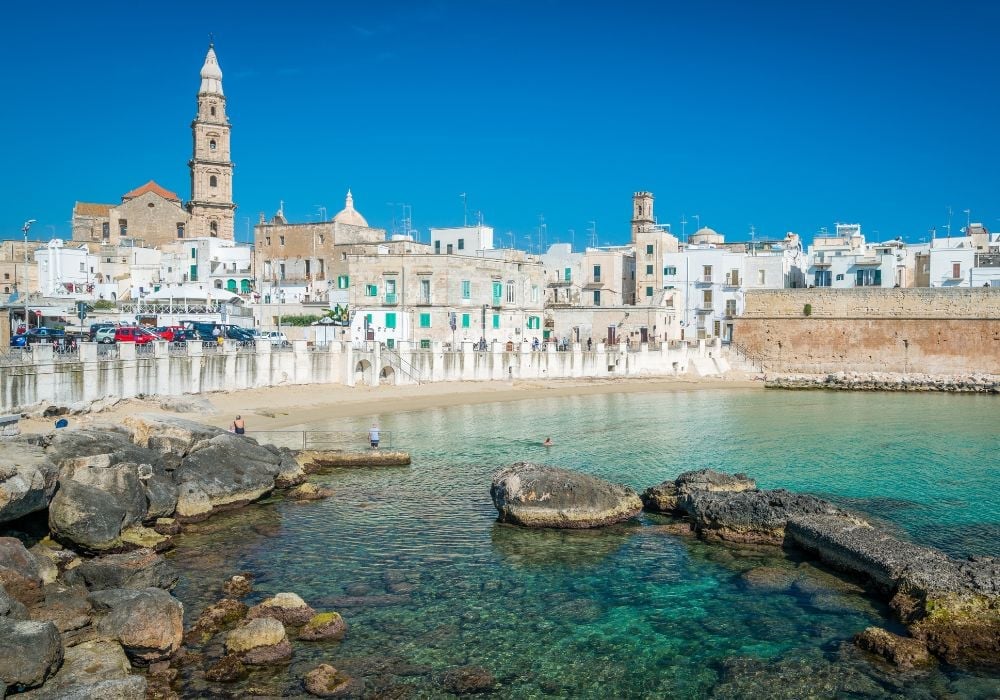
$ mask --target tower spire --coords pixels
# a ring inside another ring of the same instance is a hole
[[[222,81],[223,75],[214,50],[214,41],[210,41],[204,64],[200,72],[201,80],[200,94],[212,94],[223,95]]]

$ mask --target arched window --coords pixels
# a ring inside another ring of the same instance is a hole
[[[209,183],[210,187],[214,188],[217,187],[217,178],[215,175],[211,175],[209,179]]]
[[[223,285],[222,280],[216,279],[214,282],[214,287],[217,289],[222,289]]]
[[[211,116],[216,116],[216,108],[213,104],[213,106],[211,106],[210,111]]]
[[[210,224],[210,235],[213,237],[217,237],[218,233],[218,225],[216,221],[212,221]]]
[[[250,279],[242,279],[240,283],[240,289],[242,293],[248,293],[252,291]]]
[[[237,283],[235,279],[229,279],[226,284],[226,289],[231,292],[236,293],[237,291]]]
[[[215,139],[211,139],[209,144],[210,148],[211,151],[215,151],[217,147],[217,144]]]

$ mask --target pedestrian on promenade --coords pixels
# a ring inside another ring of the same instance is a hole
[[[237,415],[233,422],[232,427],[232,432],[238,435],[242,435],[245,434],[245,423],[241,416]]]
[[[373,423],[369,431],[369,438],[370,444],[372,449],[378,449],[379,445],[380,437],[380,432],[378,427],[376,423]]]
[[[592,338],[588,338],[587,343],[587,348],[588,352],[592,350]]]

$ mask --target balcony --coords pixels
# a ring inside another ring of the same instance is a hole
[[[501,306],[503,298],[502,295],[498,296],[497,297],[496,295],[492,297],[492,305],[493,307],[497,307]]]
[[[704,304],[700,307],[695,309],[695,313],[702,315],[711,314],[713,311],[713,307],[711,303],[707,303],[709,304]]]
[[[734,277],[727,275],[725,279],[724,286],[731,287],[739,287],[741,281],[738,276]]]
[[[386,293],[385,295],[384,304],[387,305],[393,305],[393,306],[398,304],[398,295],[395,293]]]
[[[701,276],[694,279],[696,284],[713,284],[714,280],[712,276]]]
[[[858,266],[876,266],[881,265],[882,261],[880,257],[872,256],[864,256],[856,258],[856,259],[854,264]]]

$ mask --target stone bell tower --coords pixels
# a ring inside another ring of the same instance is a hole
[[[191,199],[187,205],[191,216],[189,237],[216,237],[232,240],[234,236],[234,213],[236,208],[232,194],[232,177],[234,165],[231,160],[230,141],[230,124],[226,114],[226,101],[222,86],[222,73],[215,54],[214,45],[210,45],[201,72],[201,85],[197,96],[198,112],[192,124],[193,138],[193,155],[189,163],[191,171]]]
[[[637,243],[636,234],[644,231],[648,231],[652,230],[655,222],[653,214],[653,193],[645,191],[634,192],[633,199],[633,215],[631,223],[632,244]]]

